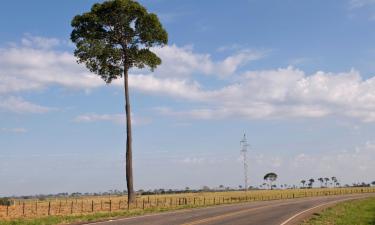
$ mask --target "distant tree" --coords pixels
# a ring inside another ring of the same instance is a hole
[[[375,186],[375,182],[374,180],[371,184]]]
[[[328,181],[331,180],[327,177],[324,178],[325,182],[325,186],[328,187]]]
[[[222,190],[224,190],[224,185],[219,185],[219,189]]]
[[[322,177],[318,178],[318,179],[320,183],[321,187],[323,187],[324,179]]]
[[[211,190],[210,189],[208,186],[204,186],[203,185],[202,190],[206,192]]]
[[[8,198],[0,198],[0,206],[11,206],[12,205],[12,201]]]
[[[309,178],[309,183],[308,185],[311,189],[313,185],[313,184],[315,181],[312,177],[310,180]]]
[[[269,182],[270,189],[272,190],[274,186],[273,187],[273,182],[276,181],[277,177],[278,177],[276,173],[272,172],[269,172],[271,173],[267,173],[264,177],[264,180]]]
[[[128,203],[134,202],[135,198],[133,183],[132,150],[132,140],[131,117],[128,71],[133,67],[140,68],[148,67],[152,70],[161,64],[161,59],[149,49],[152,47],[165,45],[168,41],[168,35],[156,15],[147,11],[143,6],[136,1],[132,0],[109,0],[101,3],[97,3],[92,6],[91,11],[75,16],[71,24],[73,28],[71,35],[71,40],[77,46],[74,54],[78,59],[78,63],[84,63],[90,71],[97,74],[107,83],[111,83],[113,79],[124,77],[124,88],[126,120],[126,175],[128,198]]]
[[[240,185],[238,186],[241,191],[242,189],[242,185]]]
[[[304,188],[306,181],[307,180],[301,180],[301,182]]]
[[[331,178],[332,182],[335,188],[337,182],[337,178],[334,176],[332,177]]]

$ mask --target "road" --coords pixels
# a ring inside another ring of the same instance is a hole
[[[302,219],[306,218],[314,212],[321,210],[321,209],[342,201],[367,197],[375,197],[375,194],[362,194],[360,195],[353,195],[318,197],[283,200],[279,200],[260,202],[256,202],[228,205],[224,205],[206,208],[182,210],[173,212],[146,215],[137,217],[127,218],[104,222],[93,223],[90,225],[294,225],[298,224]]]

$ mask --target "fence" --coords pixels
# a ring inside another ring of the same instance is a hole
[[[111,212],[127,210],[145,210],[155,208],[169,208],[194,207],[255,201],[261,201],[287,199],[318,196],[337,195],[361,193],[375,193],[375,188],[338,188],[334,189],[303,189],[283,190],[261,191],[235,192],[225,192],[205,193],[187,194],[148,196],[142,196],[137,198],[135,202],[129,205],[125,199],[127,197],[97,198],[90,198],[73,199],[69,198],[44,201],[30,200],[16,201],[14,206],[6,206],[0,207],[0,219],[31,218],[55,215],[68,215],[87,214],[101,212]]]

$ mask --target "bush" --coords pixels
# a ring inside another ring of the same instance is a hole
[[[0,198],[0,206],[9,206],[13,203],[12,202],[9,198]]]

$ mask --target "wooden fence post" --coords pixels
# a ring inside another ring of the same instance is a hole
[[[112,201],[110,199],[109,203],[110,209],[109,209],[111,213],[112,211]]]
[[[51,202],[49,200],[48,211],[48,216],[50,216],[51,212]]]
[[[6,215],[8,218],[9,214],[9,205],[7,205],[6,208]]]
[[[72,200],[71,202],[71,208],[70,211],[72,215],[73,213],[73,206],[74,202]]]
[[[25,202],[23,202],[22,206],[23,204],[22,209],[22,215],[25,216]]]
[[[94,211],[94,201],[92,199],[91,210],[93,213]]]

